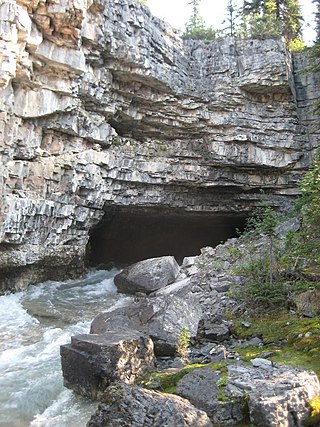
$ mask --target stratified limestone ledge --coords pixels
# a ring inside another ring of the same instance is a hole
[[[57,4],[26,0],[10,0],[0,2],[0,160],[0,289],[22,288],[31,283],[48,278],[55,266],[67,267],[76,259],[83,264],[90,231],[99,221],[109,206],[152,207],[225,214],[249,212],[263,189],[275,206],[281,206],[297,193],[297,182],[310,162],[312,150],[318,143],[317,135],[308,133],[316,119],[308,113],[318,92],[317,81],[300,72],[306,62],[302,55],[296,56],[294,63],[282,42],[275,40],[242,40],[226,39],[206,44],[194,41],[183,42],[175,30],[150,14],[149,10],[137,0],[65,1]]]

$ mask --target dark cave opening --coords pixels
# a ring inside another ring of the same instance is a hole
[[[185,256],[199,255],[201,247],[208,246],[214,247],[229,238],[238,236],[237,229],[242,230],[245,225],[246,216],[234,214],[223,214],[201,213],[172,210],[157,208],[113,207],[108,209],[100,222],[92,229],[87,249],[87,258],[90,266],[124,266],[144,259],[173,254],[180,264]]]

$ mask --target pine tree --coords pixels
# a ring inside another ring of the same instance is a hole
[[[227,19],[222,22],[227,24],[227,26],[224,30],[224,32],[228,35],[232,37],[236,36],[238,32],[238,21],[240,16],[240,12],[238,7],[236,7],[234,0],[229,0],[227,6]]]
[[[204,30],[205,24],[204,26],[204,21],[200,14],[199,10],[200,2],[202,0],[190,0],[188,4],[192,6],[192,14],[189,20],[186,25],[186,35],[190,35],[198,33]]]
[[[205,23],[199,12],[199,7],[202,0],[190,0],[188,4],[192,6],[192,12],[191,16],[186,24],[186,29],[183,35],[183,39],[199,39],[206,40],[204,39],[210,40],[215,39],[215,30],[211,28],[206,28]]]
[[[316,32],[316,36],[315,43],[312,50],[312,56],[315,64],[315,68],[312,70],[317,72],[320,71],[320,0],[313,0],[313,3],[315,3],[317,9],[315,13],[315,24],[316,24],[315,28]]]
[[[278,37],[282,35],[285,39],[288,46],[295,49],[303,47],[302,30],[302,25],[303,19],[299,2],[299,0],[244,0],[243,7],[243,16],[249,30],[249,35],[260,38],[273,37]]]

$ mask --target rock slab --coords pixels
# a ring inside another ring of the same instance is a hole
[[[191,337],[197,336],[198,327],[202,314],[200,306],[189,301],[173,295],[166,295],[147,299],[147,298],[127,306],[116,309],[96,316],[92,323],[90,332],[94,334],[103,334],[110,330],[126,330],[126,328],[137,330],[146,335],[150,336],[154,342],[155,354],[158,356],[166,356],[175,354],[179,334],[184,326],[187,328]]]
[[[154,356],[152,340],[148,337],[144,337],[137,331],[129,330],[120,334],[115,332],[109,332],[104,335],[79,335],[71,337],[71,344],[61,346],[60,351],[62,368],[64,379],[64,385],[82,396],[88,397],[94,400],[99,399],[109,385],[116,381],[120,380],[126,383],[133,383],[138,376],[149,369],[154,369]]]

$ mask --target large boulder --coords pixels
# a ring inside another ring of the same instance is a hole
[[[163,256],[165,257],[152,258],[138,262],[126,268],[114,277],[114,282],[120,292],[130,294],[135,294],[138,292],[142,292],[148,294],[161,288],[173,283],[179,274],[180,268],[178,264],[173,256]]]
[[[259,358],[252,361],[253,366],[248,366],[240,362],[228,366],[227,372],[213,371],[208,367],[198,369],[186,375],[178,382],[176,390],[177,394],[190,400],[190,402],[198,408],[206,411],[213,423],[222,426],[228,426],[241,422],[247,422],[259,427],[301,427],[309,412],[308,404],[312,399],[320,394],[320,388],[317,376],[312,372],[304,371],[284,366],[275,365],[270,361]]]
[[[293,297],[293,302],[298,312],[307,317],[315,317],[320,315],[320,290],[309,290]]]
[[[157,392],[147,390],[137,387],[129,386],[125,384],[119,384],[109,388],[104,396],[104,403],[99,405],[97,412],[93,415],[87,424],[87,427],[166,427],[211,427],[212,425],[206,413],[196,408],[186,400],[178,396],[170,395],[163,395]]]
[[[147,370],[154,369],[154,362],[153,341],[148,337],[143,337],[138,331],[127,330],[120,333],[114,332],[109,332],[103,335],[79,335],[71,337],[71,344],[61,346],[60,351],[62,368],[64,379],[64,385],[79,394],[90,398],[99,400],[109,385],[116,381],[120,380],[131,384],[142,374]]]
[[[205,411],[215,425],[224,425],[229,426],[237,424],[245,420],[245,414],[242,409],[243,405],[243,401],[239,398],[235,398],[230,394],[228,395],[224,390],[223,385],[226,385],[224,374],[218,370],[214,370],[210,367],[203,367],[195,370],[186,375],[177,384],[176,393],[181,396],[187,399],[196,407]]]
[[[135,329],[146,335],[150,336],[154,342],[155,354],[159,356],[167,356],[175,353],[179,335],[183,327],[186,327],[193,338],[197,335],[198,325],[202,315],[201,309],[199,305],[187,300],[171,295],[164,296],[145,299],[127,306],[118,308],[108,312],[99,314],[92,322],[90,332],[94,334],[103,334],[110,330],[118,330]]]

